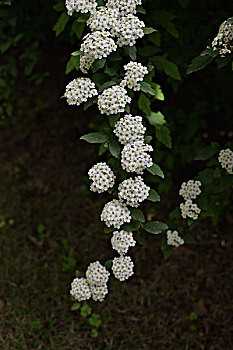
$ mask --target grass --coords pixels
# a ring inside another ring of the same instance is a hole
[[[1,284],[0,305],[1,314],[0,327],[0,348],[6,350],[42,349],[51,350],[126,350],[130,349],[181,350],[229,350],[233,348],[233,335],[232,296],[233,274],[232,258],[233,252],[233,237],[212,226],[208,221],[200,223],[195,230],[194,234],[198,242],[197,246],[185,246],[177,249],[168,261],[164,261],[160,249],[160,239],[145,233],[146,244],[142,247],[137,246],[131,250],[135,265],[135,275],[127,282],[110,287],[110,292],[105,302],[101,303],[92,302],[88,303],[94,313],[100,316],[102,322],[96,332],[89,320],[90,316],[84,318],[79,311],[71,311],[72,303],[69,296],[70,284],[77,268],[84,271],[89,262],[95,260],[105,261],[113,256],[113,252],[110,248],[110,236],[103,233],[103,226],[99,221],[99,215],[105,199],[100,196],[88,195],[84,177],[88,168],[94,163],[96,156],[94,147],[85,145],[85,153],[72,135],[75,121],[73,119],[69,128],[63,118],[58,123],[55,119],[27,121],[27,129],[19,123],[6,126],[1,132],[0,157],[1,166],[0,209]],[[63,122],[67,128],[61,128]]]

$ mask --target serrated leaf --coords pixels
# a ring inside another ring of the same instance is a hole
[[[150,34],[154,32],[156,32],[156,30],[154,28],[150,27],[144,27],[143,30],[144,34]]]
[[[163,21],[165,22],[161,23],[163,27],[167,30],[167,32],[173,36],[173,37],[177,38],[179,37],[179,33],[176,28],[173,22],[167,21]]]
[[[116,158],[120,158],[120,156],[121,148],[119,143],[116,138],[112,137],[109,143],[109,150],[112,155]]]
[[[106,60],[104,57],[103,59],[99,59],[94,61],[94,63],[93,63],[91,68],[93,73],[94,73],[100,69],[103,68],[106,62]]]
[[[164,99],[164,95],[159,84],[153,83],[151,83],[152,86],[155,91],[155,95],[156,99],[164,101],[165,97]]]
[[[95,132],[83,135],[84,136],[80,137],[80,140],[84,140],[90,143],[101,143],[105,142],[109,139],[110,135],[110,133],[105,131],[101,131],[99,132]]]
[[[154,126],[161,125],[165,124],[166,122],[164,115],[160,112],[150,112],[152,113],[148,116],[147,117],[148,119],[150,124]]]
[[[80,311],[81,316],[86,317],[91,314],[92,308],[86,303],[84,303],[81,308]]]
[[[212,56],[205,54],[207,55],[201,55],[197,57],[192,60],[190,65],[188,67],[186,73],[189,74],[203,69],[209,64],[213,61],[214,58]]]
[[[163,68],[164,68],[164,70],[165,74],[169,76],[174,79],[179,80],[181,80],[181,78],[179,70],[176,64],[167,60],[166,59],[166,63]]]
[[[100,324],[101,326],[102,321],[99,314],[93,313],[88,320],[89,323],[92,327],[99,328]]]
[[[140,87],[141,91],[146,92],[144,93],[148,93],[154,96],[155,94],[156,96],[156,91],[152,88],[150,84],[146,82],[140,82]]]
[[[152,140],[153,139],[152,136],[147,135],[147,137],[146,135],[144,140],[146,144],[149,144]]]
[[[147,200],[149,200],[153,202],[161,201],[160,200],[160,196],[154,189],[150,189],[149,196],[148,195]]]
[[[80,303],[74,303],[71,308],[71,311],[75,311],[79,309],[81,305]]]
[[[210,146],[205,147],[202,149],[200,151],[195,157],[194,160],[205,160],[209,159],[217,153],[220,149],[220,148],[219,144],[215,143],[211,143],[213,144]]]
[[[134,61],[136,60],[136,56],[137,50],[135,46],[124,46],[124,50],[126,54],[130,56],[130,58]]]
[[[81,15],[80,13],[78,20],[77,18],[77,22],[86,22],[87,20],[90,16],[90,14],[82,13]]]
[[[145,169],[147,169],[147,171],[149,171],[152,175],[156,175],[161,177],[164,178],[164,174],[160,167],[157,164],[153,163],[154,164],[150,167]]]
[[[79,70],[80,58],[80,56],[71,56],[68,62],[67,62],[65,74],[69,74],[72,70],[77,69],[75,70]]]
[[[144,93],[140,93],[140,95],[138,101],[138,105],[139,109],[145,113],[146,115],[150,115],[151,112],[150,107],[151,102],[150,101],[146,96]]]
[[[53,27],[52,30],[55,31],[56,36],[58,36],[63,32],[65,28],[67,23],[68,23],[70,17],[69,16],[65,10],[59,17],[57,20],[57,21]]]
[[[113,128],[114,128],[117,122],[120,118],[120,113],[115,114],[111,115],[109,117],[109,123],[112,129]]]
[[[118,84],[114,81],[113,80],[106,82],[100,86],[99,91],[101,93],[106,89],[111,87],[112,86]]]
[[[130,208],[130,211],[132,219],[143,223],[145,222],[145,217],[143,213],[140,209],[134,208]]]
[[[79,39],[83,38],[82,37],[85,26],[84,23],[79,22],[75,21],[76,22],[73,22],[70,33],[71,35],[75,34],[75,36]]]
[[[159,234],[163,231],[167,229],[168,229],[167,223],[166,225],[165,223],[158,221],[154,221],[147,223],[144,225],[144,229],[148,232],[154,234]]]
[[[171,149],[172,147],[172,142],[170,134],[170,131],[168,127],[164,125],[157,125],[156,128],[156,136],[159,142],[160,142],[166,146],[166,147]]]
[[[145,241],[143,237],[138,233],[137,233],[135,237],[136,241],[141,245],[145,245]]]
[[[131,222],[133,223],[128,223],[123,225],[122,227],[121,225],[121,229],[126,230],[124,231],[130,232],[137,231],[140,227],[140,223],[136,222]]]

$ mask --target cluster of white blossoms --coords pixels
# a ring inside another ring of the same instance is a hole
[[[193,203],[191,199],[189,199],[184,202],[186,203],[182,203],[180,204],[181,214],[184,219],[189,218],[190,218],[194,220],[198,219],[198,214],[200,214],[201,210],[202,209],[198,208],[197,204]]]
[[[173,231],[169,230],[167,232],[167,244],[175,247],[179,247],[180,245],[184,244],[184,240],[179,236],[177,231]]]
[[[92,33],[88,33],[85,37],[84,35],[84,41],[81,45],[81,46],[80,50],[84,53],[84,57],[85,55],[91,59],[100,59],[104,57],[107,57],[111,52],[116,51],[117,47],[117,46],[114,41],[110,36],[110,33],[107,31],[96,31]]]
[[[64,95],[67,99],[67,103],[70,105],[75,105],[79,106],[82,102],[86,102],[88,98],[90,98],[98,94],[97,89],[96,91],[95,84],[88,78],[78,78],[73,80],[66,86],[66,90]]]
[[[81,301],[87,300],[91,298],[91,292],[90,287],[86,279],[84,278],[75,278],[71,284],[71,288],[70,293],[76,300]]]
[[[201,192],[200,185],[201,187],[201,182],[199,181],[189,180],[187,183],[185,182],[182,183],[181,188],[179,191],[179,195],[183,197],[185,200],[190,199],[195,199]]]
[[[138,174],[143,174],[144,170],[148,167],[152,167],[153,163],[151,156],[147,153],[153,151],[153,147],[150,145],[146,144],[145,145],[143,141],[138,141],[125,145],[122,151],[121,158],[121,162],[122,168],[128,172],[135,172]]]
[[[140,89],[141,88],[139,83],[137,82],[143,81],[145,75],[148,74],[148,69],[140,63],[135,62],[131,61],[126,65],[124,65],[124,69],[126,72],[123,80],[126,84],[128,88],[132,89],[135,91],[139,91]]]
[[[233,151],[231,149],[227,148],[228,149],[221,150],[219,154],[218,160],[223,168],[227,170],[228,172],[232,172],[233,170]]]
[[[94,12],[97,6],[97,2],[94,0],[66,0],[65,4],[67,9],[68,15],[72,15],[74,11],[83,13],[87,13],[90,12],[90,13]]]
[[[121,281],[123,281],[127,279],[134,274],[133,270],[134,264],[129,256],[125,256],[121,255],[120,257],[116,257],[113,259],[112,270],[115,277]]]
[[[121,47],[125,45],[133,46],[136,42],[136,40],[143,37],[144,35],[143,29],[145,26],[144,22],[139,20],[140,19],[132,14],[130,14],[123,17],[120,17],[116,24],[116,25],[111,31],[112,36],[116,36],[117,38],[117,44]]]
[[[233,18],[229,18],[229,19],[223,22],[220,27],[217,35],[212,42],[212,46],[213,50],[215,50],[219,49],[219,52],[223,58],[226,53],[231,53],[233,50]]]
[[[136,6],[142,4],[142,0],[108,0],[106,5],[108,8],[117,9],[119,10],[122,15],[128,14],[130,13],[135,14],[136,12]]]
[[[129,223],[131,219],[130,211],[127,207],[121,200],[113,199],[113,200],[109,202],[105,205],[103,209],[100,217],[102,222],[103,220],[108,227],[113,226],[114,228],[118,228],[125,223]]]
[[[121,256],[122,255],[128,252],[129,247],[135,246],[136,242],[133,237],[133,233],[122,230],[120,231],[114,231],[111,240],[112,248],[118,252]]]
[[[103,265],[101,265],[99,261],[95,261],[97,262],[90,263],[90,264],[87,269],[86,273],[86,277],[89,284],[92,285],[101,285],[106,284],[109,278],[110,274],[107,270]]]
[[[143,202],[149,195],[150,187],[146,186],[141,176],[139,176],[135,178],[136,179],[130,178],[125,180],[119,185],[118,189],[118,193],[119,199],[124,200],[125,200],[127,205],[129,205],[133,207],[138,207],[142,201]]]
[[[127,95],[127,90],[126,90],[122,87],[120,85],[116,85],[104,90],[102,94],[98,96],[98,107],[102,115],[103,114],[108,114],[106,115],[116,114],[120,112],[124,112],[126,105],[126,104],[131,102],[131,98]]]
[[[93,181],[93,182],[90,187],[90,191],[101,193],[108,190],[108,189],[113,187],[115,182],[116,177],[110,167],[104,162],[102,162],[95,164],[88,172],[89,179]]]
[[[119,15],[119,13],[118,9],[114,8],[107,8],[103,6],[102,6],[98,8],[96,12],[92,13],[92,14],[87,21],[87,25],[89,26],[92,31],[106,31],[106,30],[110,31],[117,23]]]
[[[117,136],[120,143],[125,145],[133,142],[139,140],[143,141],[146,130],[142,123],[142,117],[140,116],[133,116],[129,114],[121,118],[116,124],[114,130],[115,135]]]
[[[88,70],[91,68],[92,64],[94,61],[95,60],[94,56],[89,56],[81,55],[80,58],[80,67],[79,65],[80,70],[84,73],[88,73]]]

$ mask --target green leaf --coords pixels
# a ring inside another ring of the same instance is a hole
[[[80,278],[85,276],[84,275],[81,271],[77,270],[76,269],[75,274],[76,278]]]
[[[141,245],[145,245],[145,241],[143,237],[138,233],[137,233],[135,237],[136,241]]]
[[[156,93],[154,89],[153,89],[149,83],[145,82],[140,82],[140,86],[142,91],[146,93],[148,93],[152,95],[156,95]]]
[[[106,89],[111,87],[112,86],[117,84],[115,81],[111,80],[112,81],[108,81],[101,85],[99,89],[99,91],[100,93],[104,91]]]
[[[172,142],[170,134],[170,131],[168,127],[164,125],[157,125],[156,128],[156,136],[159,142],[160,142],[166,146],[166,147],[171,149],[172,147]]]
[[[83,51],[77,50],[79,51],[75,51],[71,53],[71,56],[82,56],[84,54]]]
[[[140,227],[140,223],[136,222],[131,222],[133,223],[125,224],[122,226],[121,225],[121,229],[126,230],[124,231],[130,232],[137,231]]]
[[[204,69],[208,64],[212,62],[214,58],[209,55],[205,54],[207,55],[201,55],[197,57],[192,60],[190,65],[188,67],[186,73],[188,74]]]
[[[94,73],[100,69],[103,68],[106,62],[106,59],[105,58],[101,59],[95,60],[93,64],[92,65],[92,72]]]
[[[161,89],[160,85],[159,85],[155,83],[151,83],[152,86],[155,91],[156,95],[155,93],[156,99],[164,101],[165,97],[164,99],[164,95]]]
[[[179,70],[176,64],[167,60],[164,62],[166,62],[163,68],[164,68],[164,71],[166,75],[171,77],[172,78],[177,80],[181,80],[181,78]]]
[[[156,30],[154,28],[150,27],[144,27],[143,30],[144,34],[150,34],[154,32],[156,32]]]
[[[111,115],[109,117],[109,123],[112,129],[113,128],[114,128],[117,122],[120,118],[120,113],[115,114]]]
[[[112,53],[109,57],[109,61],[117,61],[122,60],[122,56],[117,52]]]
[[[93,73],[92,80],[95,84],[96,84],[98,88],[102,88],[100,87],[105,83],[106,79],[106,75],[102,72],[98,72],[94,74]]]
[[[70,18],[66,11],[64,11],[59,17],[57,21],[53,27],[52,30],[55,31],[56,36],[59,36],[64,30]]]
[[[119,143],[115,137],[114,137],[110,139],[109,146],[109,150],[112,155],[116,158],[120,158],[120,156],[121,148]]]
[[[173,36],[173,37],[177,38],[179,37],[179,33],[176,28],[173,22],[168,21],[164,21],[166,22],[161,23],[163,27],[167,30],[167,32]]]
[[[220,147],[218,143],[212,142],[211,146],[203,147],[205,148],[201,149],[199,153],[195,156],[194,160],[206,160],[214,156],[220,149]]]
[[[98,99],[96,96],[94,97],[89,98],[87,102],[84,103],[83,111],[84,110],[85,112],[88,108],[96,103],[97,103]]]
[[[190,244],[197,244],[196,240],[194,238],[189,232],[186,231],[182,233],[182,237],[185,242],[185,243]]]
[[[112,264],[112,260],[110,259],[106,261],[105,260],[104,266],[108,269],[110,269]]]
[[[117,73],[116,69],[112,68],[106,67],[104,71],[104,72],[110,76],[115,76]]]
[[[124,50],[126,54],[130,56],[130,57],[134,62],[136,59],[136,54],[137,50],[135,46],[124,46]]]
[[[84,140],[90,143],[102,143],[107,141],[110,137],[110,133],[106,131],[98,131],[100,132],[95,132],[83,135],[84,136],[80,137],[80,140]]]
[[[87,20],[90,16],[90,14],[82,13],[81,15],[80,13],[78,20],[77,18],[77,22],[86,22]]]
[[[89,321],[89,323],[92,327],[99,328],[99,326],[100,326],[102,322],[101,318],[99,314],[93,313],[90,317],[88,321]]]
[[[197,177],[195,177],[203,183],[201,184],[207,185],[213,183],[214,179],[215,181],[214,174],[214,169],[207,168],[207,169],[202,170],[204,171],[199,172]]]
[[[146,10],[141,6],[137,6],[137,12],[144,14],[146,14]]]
[[[142,222],[144,223],[145,221],[145,217],[142,211],[136,208],[130,208],[130,211],[132,219],[137,221]]]
[[[138,101],[138,106],[141,111],[147,115],[150,115],[151,114],[150,105],[150,101],[146,96],[145,94],[141,93],[140,94]]]
[[[160,167],[157,164],[153,163],[154,164],[150,167],[145,169],[147,169],[147,171],[149,171],[152,175],[156,175],[161,177],[164,178],[164,174]]]
[[[154,234],[159,234],[163,231],[167,229],[168,229],[168,227],[165,223],[158,221],[153,221],[148,223],[147,222],[144,226],[144,229],[148,232]]]
[[[161,249],[163,253],[164,259],[166,260],[171,256],[173,251],[173,247],[169,246],[167,243],[167,239],[166,235],[165,235],[162,240]]]
[[[76,22],[73,22],[70,33],[72,36],[73,34],[79,39],[81,39],[84,31],[85,26],[84,23],[79,22],[75,21]]]
[[[160,112],[150,112],[152,113],[148,116],[147,117],[149,121],[150,124],[154,126],[161,125],[165,124],[166,122],[164,115]]]
[[[91,314],[92,308],[86,303],[84,303],[81,308],[80,311],[81,316],[86,318],[87,316]]]
[[[161,201],[160,200],[160,196],[154,189],[150,189],[149,196],[148,195],[147,200],[149,200],[153,202]]]
[[[79,309],[81,305],[81,304],[77,302],[73,304],[71,308],[71,311],[75,311]]]
[[[64,11],[65,10],[65,6],[64,2],[59,2],[53,6],[53,9],[58,12]]]
[[[104,229],[104,233],[109,234],[107,233],[111,233],[116,229],[112,227],[105,227]]]
[[[146,144],[149,144],[152,140],[153,139],[152,136],[147,135],[146,137],[145,135],[145,139],[144,139]]]
[[[79,70],[80,58],[80,56],[71,56],[71,57],[67,63],[66,68],[65,74],[69,74],[72,70],[77,69],[75,70]]]

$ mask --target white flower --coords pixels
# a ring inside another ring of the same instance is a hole
[[[103,301],[105,297],[108,292],[107,284],[97,285],[96,286],[95,284],[90,286],[91,294],[94,301],[98,301],[102,302]]]
[[[121,48],[124,44],[125,45],[133,46],[138,38],[142,38],[144,35],[143,29],[141,28],[145,27],[145,26],[144,22],[139,20],[139,18],[131,14],[130,14],[120,18],[119,19],[116,25],[111,31],[112,35],[117,37],[118,38],[117,43]]]
[[[70,105],[75,105],[79,106],[82,102],[86,102],[89,98],[99,94],[98,93],[95,87],[95,84],[88,78],[78,78],[73,80],[66,86],[66,90],[64,95],[67,99],[67,103]]]
[[[104,57],[107,57],[112,51],[116,51],[117,47],[117,46],[114,41],[110,36],[110,33],[106,31],[100,32],[102,31],[96,31],[92,33],[88,33],[85,37],[84,35],[84,41],[81,45],[81,46],[80,50],[85,54],[83,55],[89,57],[90,60],[95,59],[100,59]]]
[[[181,214],[184,219],[186,219],[188,217],[193,219],[194,220],[198,219],[198,214],[200,214],[201,210],[197,205],[193,203],[191,199],[189,199],[184,202],[186,203],[182,203],[180,204]]]
[[[93,56],[89,56],[81,55],[80,58],[80,67],[79,65],[80,70],[84,73],[88,73],[88,71],[91,67],[94,61],[95,61],[95,57],[92,55]]]
[[[109,202],[105,205],[101,214],[101,221],[104,221],[105,223],[108,227],[112,226],[116,228],[120,228],[120,226],[127,222],[130,222],[131,218],[130,211],[127,207],[123,202],[119,200],[113,199],[113,200]]]
[[[90,263],[86,271],[86,277],[89,284],[90,285],[94,285],[98,286],[101,285],[106,284],[109,278],[110,274],[107,270],[103,265],[101,265],[99,261],[95,261],[97,262]]]
[[[113,260],[112,269],[114,276],[121,281],[123,281],[127,279],[134,274],[133,269],[134,265],[130,257],[128,256],[123,256],[122,254],[122,256],[114,258]]]
[[[134,90],[135,91],[139,91],[141,87],[140,86],[139,81],[143,81],[145,75],[148,74],[148,69],[140,63],[135,62],[131,61],[131,62],[124,66],[124,70],[126,71],[125,76],[123,81],[125,81],[128,87],[129,88]]]
[[[126,145],[127,143],[131,143],[138,140],[144,141],[144,136],[146,129],[143,125],[142,122],[142,117],[140,116],[133,116],[129,114],[119,120],[116,124],[114,130],[115,135],[117,136],[120,143]]]
[[[135,246],[136,242],[133,238],[133,236],[132,232],[128,232],[123,230],[119,231],[114,231],[111,240],[112,248],[116,250],[121,255],[127,253],[128,250],[130,246]]]
[[[185,200],[190,199],[195,199],[201,192],[200,185],[201,187],[201,182],[199,181],[189,180],[187,183],[185,182],[182,183],[181,188],[179,191],[179,195],[183,197]]]
[[[89,177],[93,182],[91,185],[90,189],[91,191],[101,193],[108,190],[108,189],[113,187],[115,182],[116,177],[110,167],[104,162],[100,162],[95,165],[88,171],[88,175]]]
[[[125,180],[119,185],[118,189],[118,193],[119,199],[124,200],[126,200],[126,204],[131,206],[134,207],[138,207],[142,201],[143,202],[149,195],[150,187],[146,186],[141,176],[137,176],[139,177],[135,177],[135,179],[131,178]]]
[[[116,24],[119,16],[119,12],[118,9],[114,8],[109,8],[109,9],[103,6],[99,7],[98,7],[97,11],[93,13],[92,14],[87,21],[87,25],[91,28],[92,31],[100,31],[111,30]]]
[[[184,240],[179,236],[177,231],[173,231],[169,230],[167,232],[167,244],[173,246],[178,247],[183,244],[184,244]]]
[[[70,293],[73,297],[79,301],[87,300],[90,299],[91,295],[91,291],[87,281],[85,278],[75,278],[71,284],[71,288]]]
[[[143,141],[138,141],[125,145],[122,151],[121,158],[121,162],[122,168],[128,172],[135,172],[138,174],[143,174],[144,170],[148,167],[151,167],[153,164],[152,158],[150,156],[147,152],[149,152],[153,151],[153,147],[150,145],[146,144],[145,145]]]
[[[223,58],[226,53],[231,53],[233,50],[233,23],[232,18],[229,18],[229,19],[223,22],[220,27],[217,35],[212,42],[212,46],[213,50],[215,50],[219,49],[219,53]]]
[[[122,87],[120,85],[116,85],[104,90],[102,94],[98,96],[98,107],[102,115],[103,114],[108,114],[106,115],[116,114],[120,112],[124,112],[126,105],[126,104],[131,102],[131,98],[127,95],[127,91]]]
[[[74,11],[83,13],[87,13],[89,12],[91,13],[96,10],[95,9],[97,6],[97,2],[94,0],[66,0],[65,4],[66,4],[67,11],[70,16],[72,15]]]
[[[121,14],[126,14],[131,13],[135,14],[136,12],[136,6],[142,4],[142,0],[108,0],[106,5],[108,8],[117,9],[119,10]]]
[[[223,168],[227,170],[228,172],[232,172],[233,170],[233,151],[231,149],[227,148],[228,149],[221,150],[219,154],[218,160]]]

